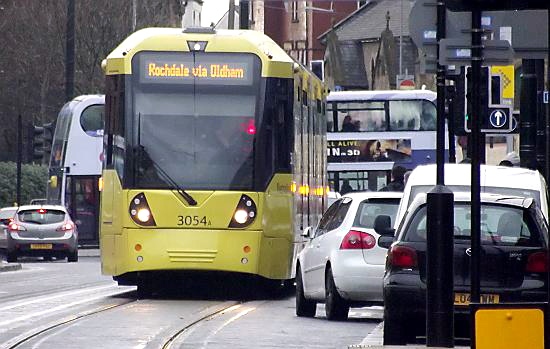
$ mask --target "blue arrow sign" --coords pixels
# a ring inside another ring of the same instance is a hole
[[[496,128],[500,128],[506,125],[507,121],[507,114],[504,110],[498,109],[494,109],[491,113],[489,117],[490,124],[494,127]]]

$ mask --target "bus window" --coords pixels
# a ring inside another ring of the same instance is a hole
[[[357,103],[337,103],[338,113],[338,123],[339,131],[345,132],[366,131],[385,131],[387,126],[386,119],[386,115],[384,107],[384,102],[376,101],[371,102]]]
[[[89,105],[82,113],[80,119],[80,123],[82,128],[88,135],[96,137],[103,137],[104,119],[104,105]]]

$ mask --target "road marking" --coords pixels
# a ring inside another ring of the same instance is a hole
[[[5,327],[8,325],[12,324],[26,320],[46,315],[82,304],[88,303],[111,296],[119,294],[128,291],[118,289],[113,291],[91,297],[81,299],[77,301],[70,303],[61,305],[47,309],[42,311],[30,313],[25,315],[14,318],[6,321],[0,322],[0,328]]]
[[[88,293],[96,291],[99,291],[111,288],[118,288],[117,284],[112,284],[114,285],[101,286],[90,288],[82,289],[73,291],[69,291],[53,294],[55,295],[41,296],[35,297],[31,300],[27,300],[16,302],[6,306],[0,307],[0,312],[11,309],[38,303],[45,302],[56,299],[60,298],[69,297],[80,294],[84,293]]]

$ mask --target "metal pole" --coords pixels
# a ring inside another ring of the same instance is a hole
[[[137,20],[137,0],[132,0],[132,15],[133,19],[132,26],[132,32],[136,30]]]
[[[437,184],[427,195],[427,276],[426,321],[427,347],[454,347],[453,280],[453,249],[454,245],[453,236],[454,217],[453,194],[444,184],[445,138],[445,96],[446,88],[445,84],[446,76],[445,67],[440,64],[438,54],[437,75],[437,150],[436,154],[437,172]],[[446,37],[446,7],[444,2],[440,1],[437,4],[437,42]]]
[[[249,0],[240,0],[239,5],[239,17],[240,29],[249,29],[250,24],[249,23],[249,8],[250,4]]]
[[[21,181],[22,175],[21,171],[22,163],[23,143],[22,130],[22,117],[19,113],[17,124],[17,157],[16,190],[16,198],[17,206],[21,205],[21,188],[22,184]]]
[[[229,0],[228,20],[228,29],[234,29],[234,24],[235,20],[234,15],[235,17],[235,0]]]
[[[535,61],[531,59],[524,59],[522,62],[521,89],[520,102],[520,162],[522,167],[533,169],[537,169],[536,148],[536,139],[537,135],[536,124],[536,102],[537,80],[536,74]]]
[[[471,247],[472,251],[471,262],[471,303],[479,303],[480,299],[480,259],[481,251],[480,232],[481,216],[480,212],[481,208],[480,197],[480,146],[479,144],[482,139],[480,132],[481,126],[481,96],[480,92],[481,82],[482,56],[482,41],[481,10],[478,8],[474,8],[471,13],[472,19],[472,54],[471,58],[473,91],[472,106],[472,127],[471,138],[473,145],[471,169]]]
[[[65,72],[65,88],[66,100],[68,101],[72,99],[74,95],[74,81],[75,59],[75,0],[67,0],[67,15],[66,38],[66,49]]]
[[[403,78],[402,61],[402,56],[403,36],[403,0],[401,0],[401,9],[400,7],[401,13],[400,35],[399,46],[399,73],[401,76],[401,78]]]

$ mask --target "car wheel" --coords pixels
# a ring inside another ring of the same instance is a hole
[[[77,262],[78,260],[78,250],[76,250],[73,252],[68,254],[67,258],[68,262]]]
[[[407,344],[408,335],[408,331],[402,319],[406,318],[405,316],[401,316],[389,315],[385,310],[384,314],[383,341],[383,345],[403,345]]]
[[[8,263],[13,263],[17,262],[17,253],[14,251],[8,251],[7,254],[6,259]]]
[[[328,320],[347,320],[348,316],[349,309],[349,305],[340,295],[337,290],[335,285],[334,280],[331,269],[328,269],[326,274],[325,283],[325,292],[326,296],[325,303],[326,316]]]
[[[296,315],[300,317],[314,317],[316,312],[316,302],[306,299],[304,293],[303,282],[300,267],[297,268],[296,275]]]

